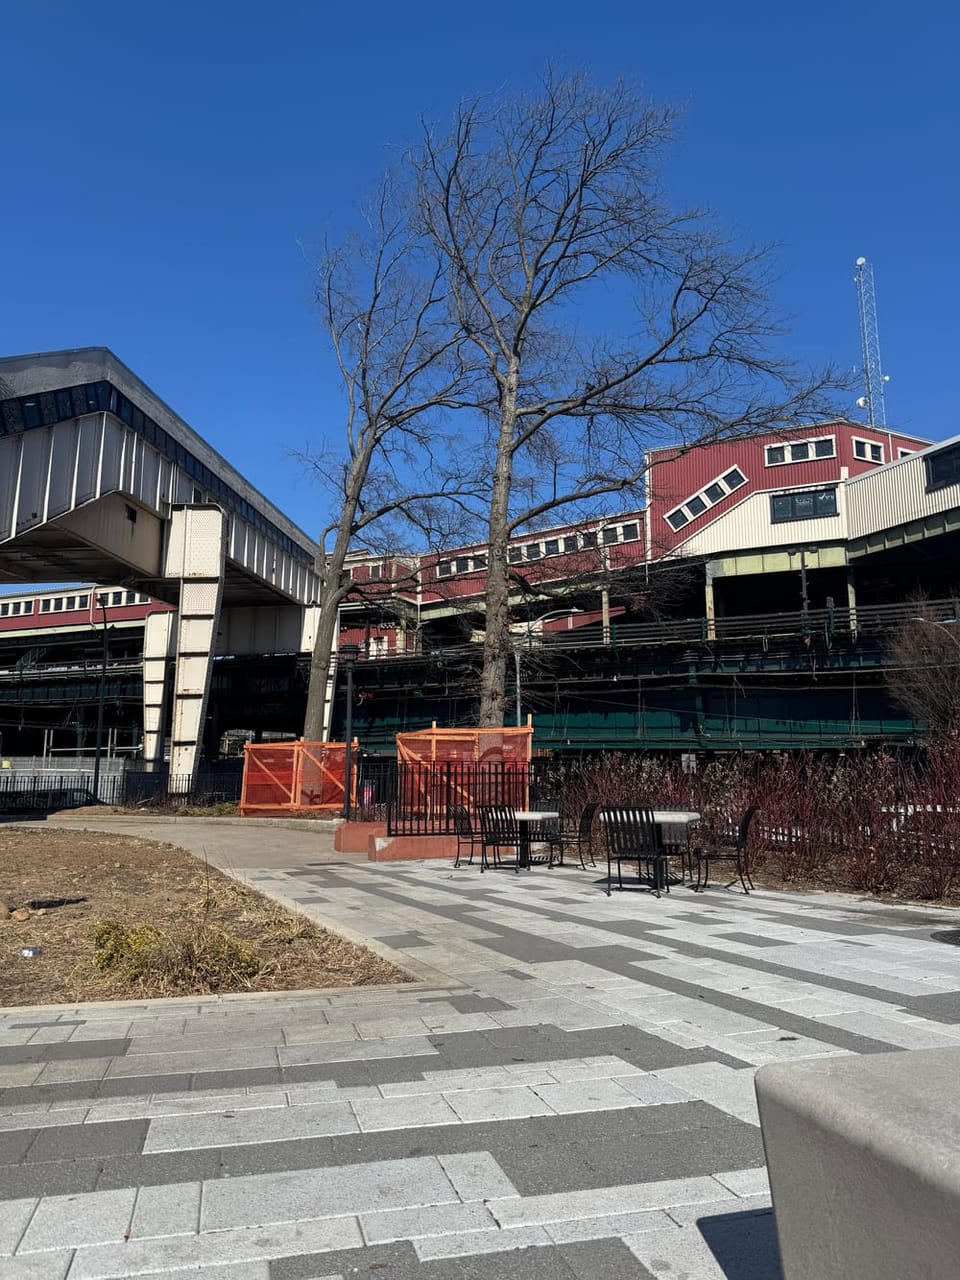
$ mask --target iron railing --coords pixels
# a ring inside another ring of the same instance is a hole
[[[454,830],[452,806],[463,805],[475,817],[476,807],[487,804],[503,804],[518,808],[559,808],[554,784],[539,761],[515,763],[505,762],[480,764],[460,761],[396,762],[386,812],[388,834],[392,836],[431,836],[452,834]]]
[[[21,773],[15,772],[0,774],[0,816],[36,815],[98,804],[111,806],[162,809],[211,806],[236,803],[239,799],[242,773],[234,761],[229,768],[215,767],[201,770],[195,780],[188,776],[171,776],[167,770],[154,771],[130,770],[120,773],[102,773],[99,780],[99,797],[94,794],[93,775],[90,771]]]

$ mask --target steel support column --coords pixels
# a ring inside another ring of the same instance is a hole
[[[170,759],[170,789],[186,791],[192,788],[198,766],[222,596],[227,527],[226,517],[218,506],[204,505],[173,508],[165,562],[165,576],[180,579],[180,602],[175,628],[176,661]]]

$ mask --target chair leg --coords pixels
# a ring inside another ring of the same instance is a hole
[[[750,890],[747,886],[746,880],[750,880],[749,871],[742,856],[738,856],[736,862],[737,869],[740,881],[744,894],[749,894]],[[751,879],[750,881],[751,887],[753,887]]]
[[[607,857],[607,874],[606,893],[608,897],[611,896],[612,884],[612,865],[609,851]]]

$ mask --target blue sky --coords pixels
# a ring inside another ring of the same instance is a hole
[[[393,148],[414,135],[420,115],[443,121],[460,95],[530,86],[547,59],[609,80],[622,72],[641,81],[653,97],[687,104],[683,138],[668,165],[677,201],[707,204],[750,239],[780,242],[776,302],[792,318],[794,354],[803,361],[860,364],[853,262],[863,253],[875,264],[889,421],[903,430],[938,439],[958,431],[953,384],[960,282],[956,51],[960,18],[949,4],[713,3],[695,0],[676,6],[597,0],[583,7],[560,0],[491,0],[480,6],[372,0],[358,7],[297,0],[152,0],[4,0],[0,116],[5,122],[0,207],[0,353],[106,344],[309,533],[324,523],[323,496],[288,453],[310,442],[338,440],[340,393],[312,304],[311,263],[324,236],[343,232]]]

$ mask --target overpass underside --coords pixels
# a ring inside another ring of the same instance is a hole
[[[215,653],[298,652],[312,643],[312,601],[317,593],[316,548],[108,351],[92,349],[0,360],[0,583],[96,582],[127,587],[173,605],[176,611],[149,614],[143,638],[143,754],[149,765],[161,760],[166,719],[171,723],[170,772],[188,786],[197,769]]]

